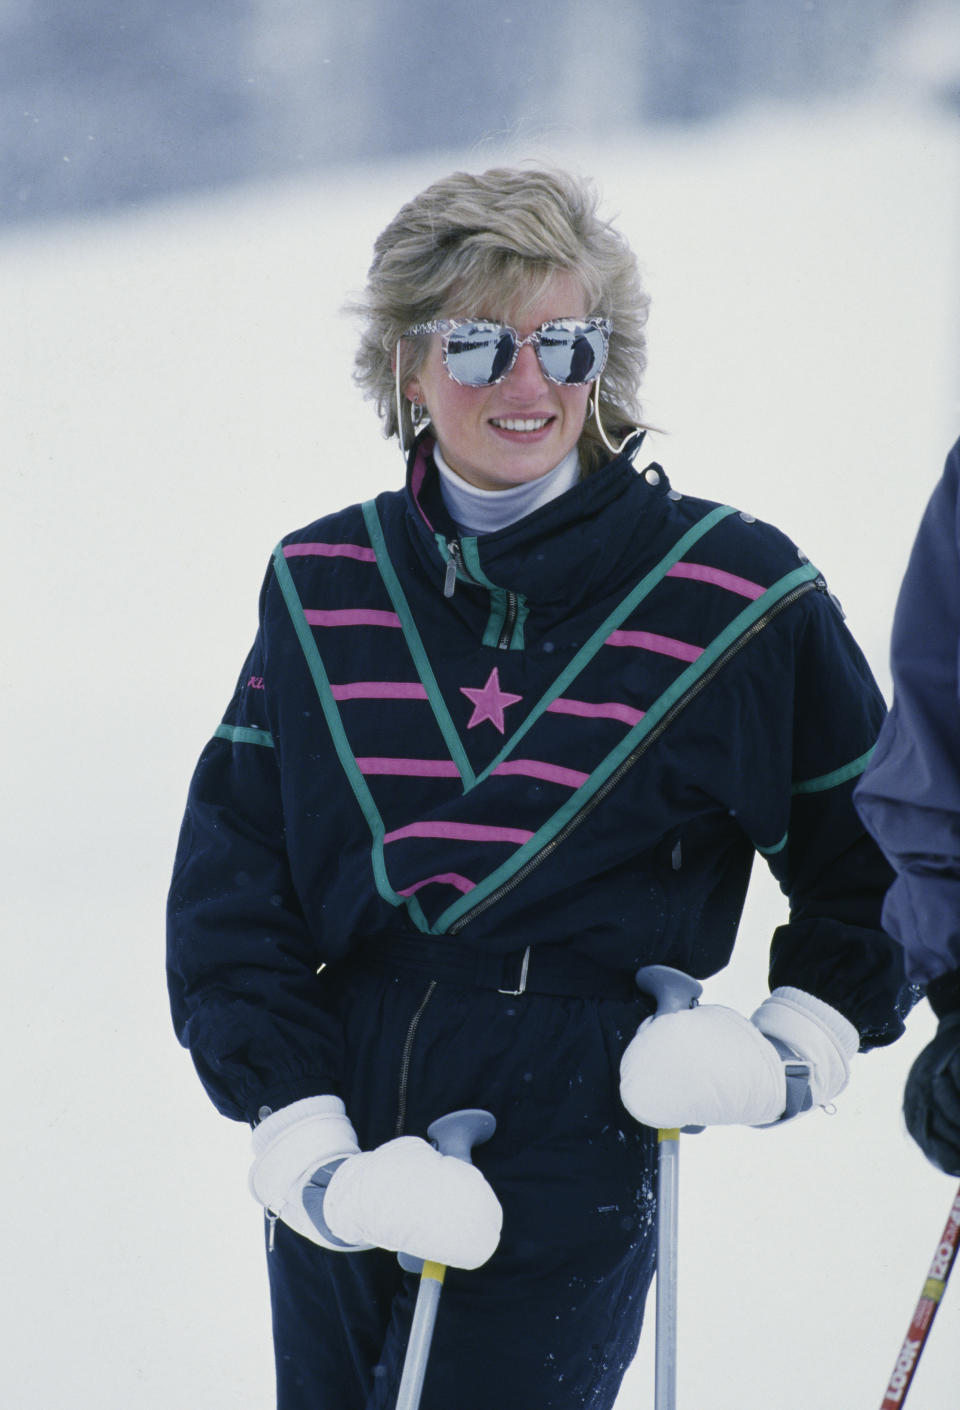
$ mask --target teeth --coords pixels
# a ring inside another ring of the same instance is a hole
[[[538,418],[492,418],[494,426],[510,431],[525,432],[536,431],[543,428],[548,423],[549,417],[542,417]]]

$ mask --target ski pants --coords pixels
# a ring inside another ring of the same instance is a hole
[[[641,1001],[502,994],[414,976],[359,971],[340,981],[335,1005],[342,1015],[347,1069],[342,1094],[364,1150],[404,1133],[425,1136],[431,1121],[466,1106],[486,1108],[497,1118],[497,1132],[472,1156],[503,1204],[502,1242],[489,1262],[475,1271],[449,1270],[442,1291],[421,1405],[429,1410],[610,1410],[637,1345],[655,1257],[656,1133],[634,1122],[619,1102],[619,1062],[623,1049],[648,1011]],[[395,1254],[378,1249],[351,1254],[327,1252],[278,1223],[268,1261],[280,1410],[388,1410],[396,1399],[419,1279],[401,1271]]]

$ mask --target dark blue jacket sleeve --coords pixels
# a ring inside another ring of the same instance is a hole
[[[336,1091],[339,1082],[341,1037],[337,1021],[326,1010],[315,948],[295,891],[286,854],[277,755],[281,742],[271,728],[269,651],[262,626],[222,723],[203,751],[192,780],[178,846],[167,910],[167,975],[174,1025],[181,1042],[188,1047],[204,1086],[219,1110],[231,1118],[255,1121],[262,1105],[276,1108],[303,1097]]]
[[[753,768],[741,784],[746,803],[739,820],[790,901],[789,919],[773,936],[770,960],[770,987],[793,986],[821,998],[846,1016],[858,1030],[863,1050],[893,1042],[903,1031],[903,1019],[916,997],[906,983],[900,951],[881,928],[881,905],[892,875],[884,856],[864,828],[853,806],[853,786],[867,765],[885,714],[885,705],[867,664],[835,604],[826,593],[808,594],[801,609],[759,642],[754,681],[774,680],[777,689],[765,709],[760,684],[748,697],[745,708],[754,707],[754,718],[741,734],[747,740],[765,734],[765,768]]]
[[[895,612],[891,649],[894,701],[871,765],[857,789],[856,802],[862,817],[897,872],[882,911],[885,926],[904,948],[908,976],[921,985],[960,968],[960,700],[958,696],[958,651],[960,647],[960,441],[948,457],[943,475],[927,506],[911,554]]]

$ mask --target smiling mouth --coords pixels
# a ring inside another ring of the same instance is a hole
[[[535,417],[533,418],[491,418],[491,424],[498,429],[516,432],[534,432],[542,429],[554,418],[550,417]]]

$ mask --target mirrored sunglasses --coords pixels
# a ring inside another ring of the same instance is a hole
[[[459,384],[472,387],[490,386],[501,382],[515,366],[521,348],[527,344],[533,345],[545,378],[560,385],[582,385],[599,378],[606,361],[612,322],[603,318],[563,318],[548,321],[522,339],[513,327],[483,319],[456,318],[435,320],[413,326],[402,336],[441,333],[442,362],[449,376]]]

